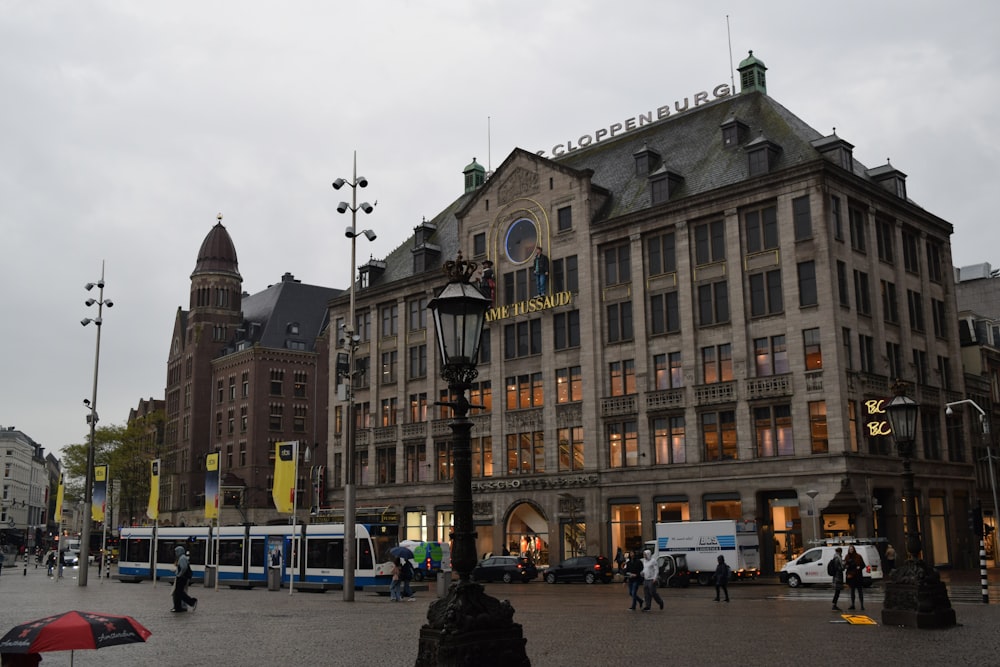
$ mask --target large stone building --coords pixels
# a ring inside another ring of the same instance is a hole
[[[279,282],[253,295],[243,292],[235,245],[221,220],[209,231],[199,250],[195,268],[191,276],[189,310],[177,310],[168,361],[160,491],[160,523],[183,525],[205,524],[204,475],[206,454],[220,452],[223,495],[241,514],[228,519],[261,523],[279,519],[271,500],[276,441],[300,440],[302,455],[307,448],[317,456],[302,470],[307,479],[311,466],[321,471],[325,466],[328,394],[327,302],[341,290],[304,284],[286,272]]]
[[[49,533],[56,530],[55,524],[51,523],[50,486],[44,449],[25,433],[12,426],[0,426],[0,488],[0,545],[5,552],[16,553],[22,546],[30,550],[48,543]]]
[[[985,541],[986,553],[995,565],[997,556],[997,522],[998,476],[997,469],[999,461],[995,430],[1000,423],[1000,276],[989,264],[978,264],[956,270],[956,287],[962,360],[968,404],[954,406],[951,417],[963,425],[962,432],[970,444],[975,465],[979,500],[983,509],[983,521],[989,529]]]
[[[967,565],[973,556],[965,519],[975,487],[971,450],[945,419],[945,403],[964,397],[950,247],[951,225],[908,199],[905,174],[889,163],[870,169],[856,161],[846,139],[817,132],[766,94],[764,64],[752,55],[740,64],[740,93],[724,84],[554,147],[549,156],[517,149],[489,176],[475,161],[465,169],[466,191],[435,218],[418,224],[411,239],[383,260],[362,265],[356,287],[356,363],[352,373],[358,506],[387,508],[400,519],[402,538],[447,540],[452,508],[449,411],[434,404],[447,396],[425,306],[444,282],[440,264],[456,255],[493,263],[497,285],[471,401],[485,407],[473,416],[474,495],[479,551],[528,551],[544,564],[581,552],[611,554],[651,539],[656,521],[730,518],[760,537],[763,572],[773,572],[810,540],[837,535],[883,537],[903,545],[902,466],[880,410],[896,378],[907,381],[922,410],[914,467],[925,556],[934,565]],[[343,484],[345,402],[334,399],[329,438],[332,487]],[[533,255],[539,246],[549,258],[549,277],[542,294],[536,292]],[[351,318],[346,293],[331,302],[331,321],[339,325]],[[330,502],[342,505],[342,493],[333,488]],[[331,397],[339,377],[330,367]]]

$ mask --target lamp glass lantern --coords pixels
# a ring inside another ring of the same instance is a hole
[[[439,348],[444,366],[456,368],[474,368],[477,363],[482,331],[484,325],[486,312],[490,302],[475,286],[467,282],[449,282],[438,295],[429,302],[428,308],[432,311]]]
[[[913,442],[915,438],[919,404],[905,395],[900,394],[894,397],[888,404],[886,410],[894,439],[898,445]]]

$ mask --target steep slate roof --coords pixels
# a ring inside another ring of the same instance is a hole
[[[286,340],[303,341],[306,351],[315,351],[315,339],[322,334],[327,325],[327,305],[330,300],[340,294],[342,290],[305,284],[298,281],[290,274],[286,273],[279,282],[256,294],[242,297],[242,306],[245,334],[236,338],[236,345],[242,342],[259,343],[266,348],[279,349],[286,348]],[[289,334],[288,325],[293,322],[299,323],[299,334]]]
[[[765,139],[781,149],[769,172],[779,171],[795,165],[824,159],[812,142],[822,139],[822,135],[765,93],[756,91],[731,95],[670,116],[613,139],[609,139],[558,157],[531,157],[551,162],[554,168],[592,174],[592,188],[609,196],[609,202],[601,208],[593,224],[651,207],[649,176],[636,176],[634,154],[645,147],[660,154],[662,164],[653,168],[652,174],[664,168],[681,176],[683,180],[670,196],[671,202],[750,180],[747,147]],[[441,261],[454,258],[458,250],[457,218],[491,181],[501,174],[517,153],[528,153],[516,148],[484,186],[455,200],[432,221],[438,228],[431,240],[441,248]],[[385,258],[385,272],[371,280],[371,286],[386,284],[414,276],[411,254],[413,236]],[[726,147],[723,143],[721,125],[734,118],[749,128],[741,146]],[[852,174],[873,183],[865,166],[853,159]]]
[[[821,159],[820,153],[809,143],[823,136],[764,93],[754,92],[721,98],[682,113],[677,113],[620,137],[577,150],[555,159],[559,163],[579,169],[591,169],[594,173],[592,182],[613,192],[610,205],[602,209],[601,219],[612,218],[650,207],[651,199],[648,176],[636,176],[633,154],[645,146],[661,155],[663,166],[683,177],[683,182],[670,197],[671,201],[739,183],[750,178],[747,154],[743,147],[763,137],[782,148],[771,171],[781,170],[796,164]],[[733,117],[749,127],[743,146],[729,147],[723,146],[721,125]],[[855,174],[863,176],[865,171],[856,169]]]
[[[421,273],[437,272],[444,261],[454,259],[459,249],[456,214],[475,193],[464,193],[430,221],[437,228],[428,241],[440,248],[439,262],[433,268]],[[392,283],[418,275],[414,270],[413,254],[414,246],[414,236],[410,236],[406,241],[390,253],[385,259],[385,271],[380,275],[373,275],[369,285],[373,287]]]

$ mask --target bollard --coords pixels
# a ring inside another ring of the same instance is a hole
[[[989,586],[988,577],[987,560],[984,540],[981,537],[980,542],[980,554],[981,576],[981,582],[982,600],[984,604],[989,604]]]

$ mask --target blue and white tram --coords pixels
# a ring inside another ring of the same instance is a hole
[[[174,547],[181,545],[188,549],[194,578],[203,578],[206,562],[211,563],[217,539],[218,549],[218,576],[220,584],[237,581],[266,586],[268,567],[280,567],[281,581],[286,585],[291,581],[294,569],[294,580],[314,583],[343,584],[343,550],[344,532],[342,524],[310,524],[291,526],[221,526],[216,533],[209,527],[157,528],[156,565],[157,578],[173,576]],[[372,536],[366,525],[356,525],[357,546],[355,580],[355,587],[388,583],[392,567],[389,549],[396,543],[389,537]],[[152,578],[152,527],[121,528],[119,575]],[[305,548],[300,548],[303,532],[305,536]]]

